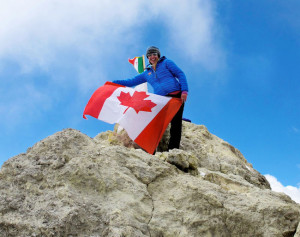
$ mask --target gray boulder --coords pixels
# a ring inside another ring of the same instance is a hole
[[[114,131],[108,131],[91,138],[74,129],[67,129],[57,133],[37,143],[24,154],[17,155],[5,162],[0,171],[0,236],[94,236],[149,236],[153,237],[165,236],[229,236],[295,236],[299,235],[300,206],[284,194],[271,191],[269,183],[243,156],[240,151],[221,139],[209,133],[205,126],[188,123],[184,123],[181,149],[175,149],[168,152],[163,151],[169,135],[165,135],[160,146],[160,151],[153,156],[140,149],[131,142],[127,142],[130,148],[124,146],[122,136]]]

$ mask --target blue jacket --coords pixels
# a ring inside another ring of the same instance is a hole
[[[152,86],[155,94],[162,95],[166,95],[172,92],[177,91],[184,91],[188,92],[188,87],[186,77],[183,71],[172,61],[163,56],[159,60],[156,66],[156,70],[155,72],[151,65],[142,73],[138,75],[133,78],[124,80],[116,80],[112,82],[115,83],[126,86],[130,87],[138,85],[147,82]]]

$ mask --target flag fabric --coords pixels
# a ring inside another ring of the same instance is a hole
[[[103,86],[99,87],[94,93],[87,104],[83,113],[83,118],[87,119],[85,115],[89,115],[103,121],[111,124],[118,123],[127,131],[129,137],[142,148],[149,153],[153,154],[161,139],[168,125],[179,109],[182,103],[180,99],[176,98],[162,96],[142,91],[137,91],[132,88],[126,87],[110,82],[106,82]]]
[[[148,91],[147,82],[140,84],[134,87],[135,90],[138,91],[143,91],[147,92]]]
[[[128,59],[129,63],[131,63],[134,67],[138,73],[140,73],[144,72],[145,68],[145,62],[144,55],[140,57],[135,57],[132,59]],[[135,89],[136,90],[141,91],[145,91],[149,90],[147,88],[147,82],[141,84],[136,86]]]
[[[134,67],[138,73],[140,73],[144,72],[145,66],[144,60],[144,56],[140,56],[142,57],[135,57],[132,59],[128,59],[129,63],[131,63]]]

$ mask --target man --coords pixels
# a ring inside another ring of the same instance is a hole
[[[152,46],[147,49],[146,56],[150,64],[143,73],[138,75],[133,78],[125,80],[116,80],[112,82],[126,86],[130,87],[138,85],[147,82],[153,87],[154,93],[159,95],[172,97],[181,98],[182,102],[182,105],[177,113],[174,117],[171,122],[170,137],[168,148],[168,150],[175,148],[179,149],[181,137],[182,127],[182,117],[184,106],[185,101],[186,103],[188,92],[188,87],[186,77],[183,71],[172,61],[168,59],[164,56],[162,58],[159,48]]]

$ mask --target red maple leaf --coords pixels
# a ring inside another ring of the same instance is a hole
[[[126,93],[121,91],[120,96],[117,97],[118,99],[121,103],[121,105],[128,106],[128,108],[123,112],[125,113],[130,107],[134,109],[136,112],[137,113],[140,111],[151,112],[151,109],[157,105],[150,100],[143,100],[148,97],[150,96],[145,93],[147,92],[141,92],[135,91],[133,95],[131,96],[129,92]]]

